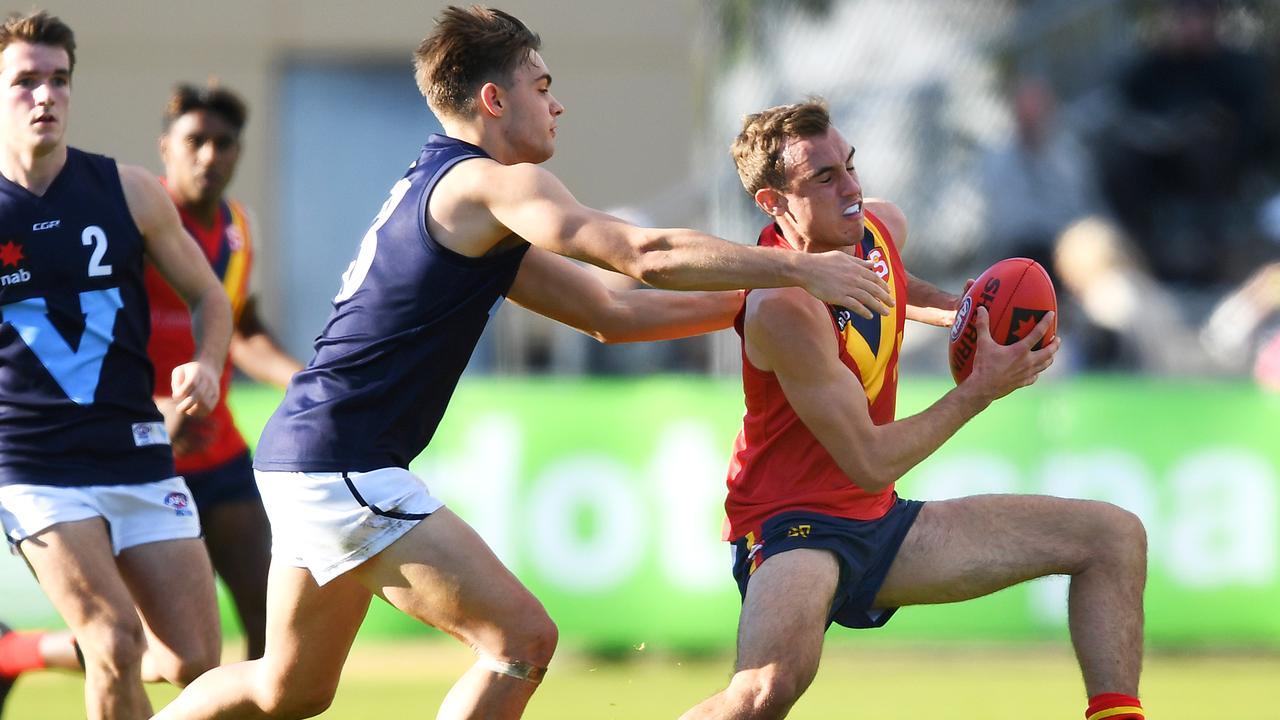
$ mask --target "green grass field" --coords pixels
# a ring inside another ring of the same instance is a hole
[[[1082,688],[1072,656],[1061,649],[855,649],[843,646],[829,649],[816,681],[789,717],[800,719],[862,718],[1019,720],[1082,717]],[[604,661],[569,653],[559,658],[525,716],[531,720],[630,720],[672,718],[716,689],[728,678],[729,657],[679,658],[637,652],[625,661]],[[1142,692],[1152,720],[1280,720],[1280,656],[1159,655],[1148,657]],[[435,708],[453,680],[470,662],[468,653],[449,643],[361,643],[354,650],[334,705],[323,717],[332,720],[434,717]],[[10,697],[4,720],[57,720],[83,717],[80,681],[73,676],[47,673],[23,678]],[[172,688],[155,686],[151,694],[158,707],[174,695]]]

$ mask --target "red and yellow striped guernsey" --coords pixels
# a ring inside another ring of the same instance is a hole
[[[746,405],[742,429],[736,441],[728,475],[726,539],[733,540],[758,532],[764,520],[783,511],[804,510],[840,517],[867,520],[882,517],[894,503],[893,485],[877,493],[867,493],[841,471],[834,459],[802,422],[786,400],[776,375],[754,367],[747,358],[743,347],[743,383]],[[907,302],[907,275],[893,240],[883,222],[867,212],[863,239],[856,248],[858,256],[871,261],[890,287],[895,303],[889,315],[864,319],[843,308],[828,305],[840,360],[859,380],[867,395],[871,418],[877,425],[894,421],[898,366]],[[774,224],[762,231],[759,245],[791,248]],[[741,311],[734,326],[743,334],[743,315]],[[853,398],[832,401],[854,402]]]
[[[234,321],[238,322],[249,294],[249,284],[253,255],[253,243],[248,213],[239,202],[223,200],[213,226],[204,226],[182,208],[178,208],[184,227],[195,239],[221,281],[231,303]],[[145,272],[145,283],[150,304],[152,330],[148,350],[156,375],[156,395],[168,395],[173,367],[193,359],[194,347],[190,314],[185,303],[149,263]],[[202,451],[175,457],[178,473],[186,473],[212,469],[245,452],[247,446],[234,424],[225,400],[233,369],[228,359],[221,380],[222,400],[205,422],[214,430],[215,440]]]

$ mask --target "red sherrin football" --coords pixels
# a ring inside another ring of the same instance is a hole
[[[980,306],[987,307],[992,337],[1001,344],[1011,344],[1024,337],[1047,312],[1053,311],[1055,316],[1046,335],[1037,348],[1052,340],[1056,329],[1056,297],[1052,282],[1043,267],[1033,260],[1025,258],[1010,258],[998,262],[986,270],[973,284],[962,300],[951,331],[949,347],[950,370],[957,384],[970,374],[977,343],[977,331],[974,324],[976,309]]]

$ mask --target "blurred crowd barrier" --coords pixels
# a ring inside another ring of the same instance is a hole
[[[720,540],[725,471],[742,412],[740,389],[732,380],[657,378],[641,381],[573,380],[486,380],[464,382],[431,448],[412,466],[434,491],[480,532],[503,560],[545,603],[567,643],[597,648],[724,649],[733,644],[738,605],[727,544]],[[1273,432],[1280,424],[1280,399],[1241,382],[1170,383],[1157,380],[1091,378],[1044,383],[995,403],[898,484],[903,497],[938,499],[985,492],[1045,493],[1115,502],[1142,517],[1150,538],[1150,575],[1146,598],[1146,637],[1153,646],[1280,648],[1280,450]],[[1052,578],[1022,585],[978,601],[902,611],[876,638],[926,641],[1033,640],[1066,636],[1066,579]],[[20,561],[0,562],[7,621],[28,625],[55,620]],[[278,392],[238,385],[230,397],[248,437],[255,437],[278,400]],[[375,603],[364,632],[373,637],[418,636],[427,630]],[[900,413],[916,412],[946,390],[945,382],[912,380],[903,387]]]

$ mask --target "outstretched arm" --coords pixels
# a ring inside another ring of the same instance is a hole
[[[839,360],[830,320],[824,308],[804,295],[787,289],[753,293],[748,300],[745,327],[747,359],[761,369],[774,372],[791,407],[851,480],[869,493],[883,490],[934,451],[991,402],[1019,387],[1031,384],[1051,362],[1058,345],[1056,338],[1046,349],[1032,351],[1049,326],[1043,320],[1025,340],[1009,346],[998,346],[990,337],[984,308],[977,315],[979,342],[973,374],[919,414],[882,425],[872,423],[865,391],[853,373]]]
[[[533,246],[526,254],[508,295],[510,299],[525,308],[575,328],[601,342],[616,343],[672,339],[700,334],[729,327],[742,304],[741,291],[682,292],[637,288],[622,290],[609,289],[592,271],[558,255]]]
[[[282,349],[262,322],[257,312],[256,297],[250,296],[246,300],[232,335],[230,347],[230,357],[235,366],[256,382],[267,383],[280,387],[286,386],[292,377],[302,366],[298,361]]]
[[[640,228],[602,212],[582,206],[552,173],[531,164],[507,166],[489,162],[468,162],[449,172],[461,183],[468,183],[499,226],[547,250],[621,272],[655,287],[679,290],[707,290],[799,286],[826,302],[846,307],[868,318],[874,312],[885,313],[892,300],[886,285],[865,262],[841,251],[810,255],[771,248],[747,247],[689,229],[662,229]]]
[[[907,272],[907,289],[908,305],[906,311],[907,319],[932,325],[946,327],[952,325],[961,297],[941,290],[932,284]],[[867,198],[864,202],[864,208],[875,215],[889,231],[895,245],[900,253],[904,251],[909,238],[909,227],[907,219],[902,210],[892,202],[876,198]]]
[[[931,283],[908,273],[908,296],[910,300],[906,314],[907,319],[941,327],[949,327],[953,324],[960,300],[964,296],[949,293],[938,288]],[[971,280],[965,285],[965,292],[972,282]]]
[[[127,203],[135,223],[143,235],[146,254],[158,271],[190,307],[196,352],[193,361],[174,368],[171,385],[178,411],[190,415],[205,415],[212,411],[219,399],[219,380],[227,354],[232,327],[230,305],[224,291],[198,246],[182,227],[178,214],[166,192],[149,172],[137,166],[119,165],[119,173]]]

